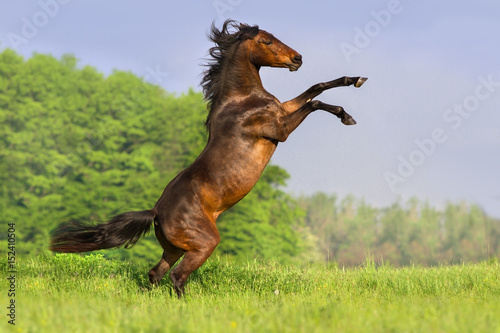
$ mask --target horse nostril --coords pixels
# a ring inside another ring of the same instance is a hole
[[[295,61],[293,62],[301,63],[302,61],[302,56],[300,55],[296,55],[293,60]]]

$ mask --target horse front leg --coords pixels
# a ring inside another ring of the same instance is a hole
[[[284,119],[285,123],[291,132],[297,128],[302,122],[310,113],[318,110],[322,110],[330,113],[338,117],[344,125],[355,125],[356,121],[345,111],[343,107],[327,104],[317,100],[309,101],[300,108],[294,112],[285,116]]]
[[[367,79],[368,78],[362,77],[348,77],[346,76],[330,81],[316,84],[312,86],[303,93],[291,100],[281,104],[287,113],[291,113],[298,109],[326,90],[342,86],[348,86],[353,85],[358,88],[362,86]]]
[[[317,110],[323,110],[332,114],[340,118],[344,125],[355,125],[356,121],[341,106],[336,106],[324,103],[320,101],[315,100],[307,102],[297,110],[285,116],[281,117],[280,122],[281,126],[280,137],[275,139],[281,142],[285,142],[288,137],[305,119],[309,114]]]

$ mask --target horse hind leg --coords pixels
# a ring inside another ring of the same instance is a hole
[[[170,277],[172,281],[174,289],[180,299],[185,293],[184,286],[190,274],[201,266],[213,252],[220,241],[220,236],[215,226],[208,222],[208,225],[213,226],[209,232],[205,231],[195,237],[191,234],[190,240],[185,239],[185,244],[187,244],[189,248],[186,252],[180,264],[173,269],[170,273]]]
[[[162,257],[158,263],[149,271],[149,280],[152,285],[158,285],[165,274],[179,259],[184,253],[183,251],[175,247],[167,240],[160,227],[159,228],[155,222],[155,234],[159,242],[164,250]]]
[[[150,270],[148,274],[150,283],[154,286],[158,285],[165,274],[170,268],[170,266],[163,257],[162,257],[158,263]]]
[[[178,297],[180,298],[185,295],[185,284],[190,274],[201,266],[208,258],[212,253],[216,245],[212,246],[214,247],[203,249],[205,250],[199,251],[187,252],[179,265],[173,269],[170,273],[170,277],[172,281],[174,289],[176,292]]]
[[[162,257],[158,263],[149,271],[149,279],[150,283],[154,286],[159,285],[161,280],[165,274],[177,261],[183,254],[183,252],[179,250],[175,250],[177,251],[171,252],[164,251]]]

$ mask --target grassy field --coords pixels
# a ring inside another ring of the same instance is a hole
[[[291,267],[272,263],[252,262],[245,264],[235,264],[220,258],[211,259],[188,279],[187,297],[179,301],[170,291],[170,282],[166,278],[160,287],[151,289],[147,280],[148,267],[139,267],[94,256],[59,255],[55,257],[38,257],[18,261],[16,277],[16,326],[9,325],[7,316],[3,314],[0,332],[272,332],[500,332],[500,266],[498,262],[427,268],[412,267],[406,268],[376,267],[369,263],[362,267],[350,269],[322,266]],[[7,296],[8,280],[3,277],[0,285],[2,292],[2,307],[6,313],[9,300]],[[2,277],[7,276],[7,262],[2,260]]]

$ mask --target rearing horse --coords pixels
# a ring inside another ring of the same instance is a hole
[[[367,80],[361,77],[344,77],[328,82],[316,84],[294,99],[283,103],[264,89],[258,72],[262,66],[281,67],[294,71],[298,70],[302,63],[301,55],[258,26],[251,26],[227,20],[220,31],[212,24],[210,39],[217,45],[209,50],[213,58],[204,74],[202,85],[209,110],[206,124],[209,134],[207,145],[197,159],[170,182],[153,208],[149,210],[129,212],[118,215],[109,221],[95,226],[74,222],[63,223],[54,233],[51,243],[51,250],[58,252],[85,252],[122,246],[131,247],[146,233],[154,221],[155,234],[164,251],[161,260],[149,271],[149,279],[152,284],[158,284],[166,272],[183,256],[182,262],[169,273],[178,297],[183,295],[186,281],[191,273],[202,265],[212,253],[221,239],[215,223],[218,216],[241,200],[255,185],[274,152],[279,142],[284,142],[310,113],[317,110],[324,110],[340,118],[343,124],[352,125],[356,122],[342,107],[326,104],[313,99],[326,89],[352,85],[359,87]]]

